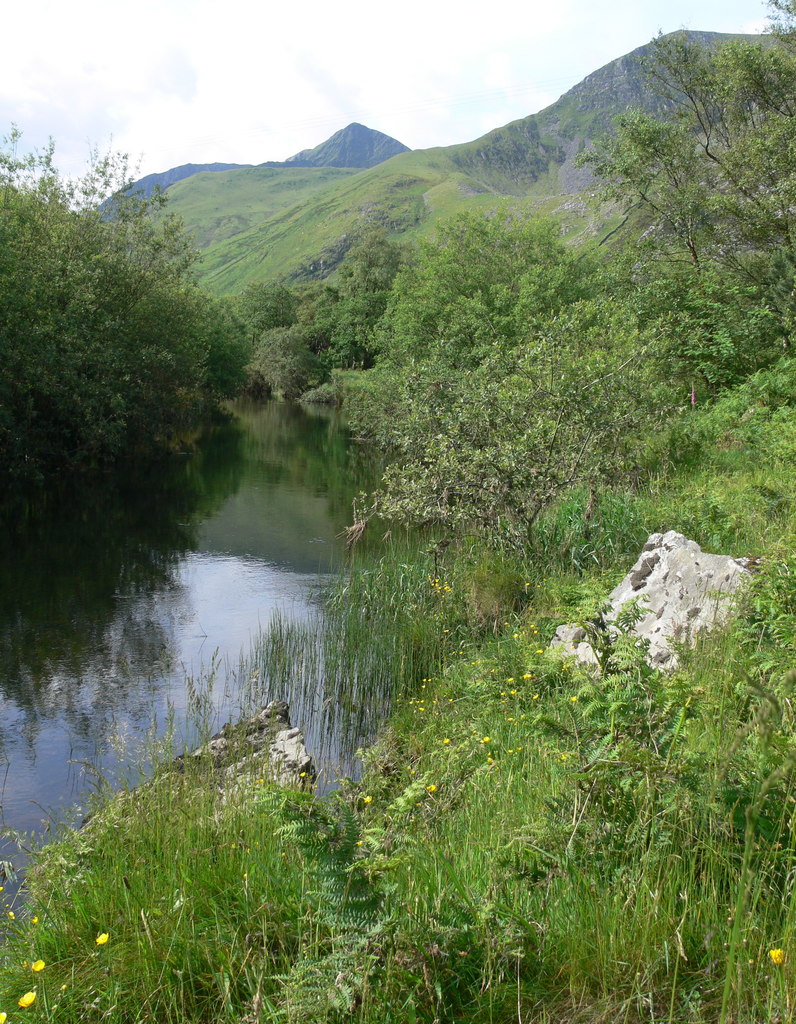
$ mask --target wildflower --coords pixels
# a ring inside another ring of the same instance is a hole
[[[785,955],[784,950],[778,948],[769,950],[769,955],[772,961],[775,965],[780,966],[785,962]]]
[[[66,991],[67,987],[67,984],[62,984],[60,988],[60,991]],[[2,1021],[0,1021],[0,1024],[2,1024]]]
[[[37,973],[45,969],[45,962],[40,959],[34,962],[31,966],[32,971]]]
[[[483,743],[487,743],[491,742],[491,737],[487,736],[484,736],[481,741]]]
[[[443,739],[443,745],[449,745],[451,741],[450,742],[450,738],[447,738],[447,737]]]
[[[106,944],[109,939],[109,933],[101,933],[96,937],[95,941],[96,945],[100,946]]]
[[[4,1012],[0,1012],[0,1024],[4,1024],[7,1020],[7,1014]]]
[[[9,919],[13,920],[15,919],[15,915],[13,911],[8,911],[8,915]]]
[[[28,1008],[36,1001],[36,995],[35,991],[29,991],[19,998],[18,1002],[19,1008]]]
[[[436,791],[437,787],[435,784],[431,784],[425,787],[428,792],[433,794]]]
[[[544,653],[542,649],[537,649],[536,652],[536,654],[542,654]]]
[[[363,798],[363,802],[366,804],[370,804],[374,798],[370,795],[368,795]]]
[[[576,696],[572,696],[570,699],[572,703],[576,703],[578,701],[578,697]]]
[[[31,923],[35,925],[39,922],[39,917],[34,915],[31,919]],[[0,1024],[2,1024],[2,1022],[0,1022]]]

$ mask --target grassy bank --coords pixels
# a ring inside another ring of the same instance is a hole
[[[83,830],[68,832],[38,855],[25,905],[9,908],[0,982],[0,1011],[9,1021],[120,1022],[492,1022],[774,1022],[794,1019],[796,938],[792,679],[796,610],[792,419],[787,400],[774,401],[771,375],[763,403],[756,384],[680,424],[649,458],[658,470],[631,492],[572,493],[537,524],[522,560],[499,556],[475,546],[423,547],[359,565],[337,586],[322,622],[276,626],[253,655],[252,679],[270,679],[274,697],[323,683],[318,704],[333,710],[341,736],[382,729],[364,755],[361,780],[343,779],[329,796],[275,790],[260,778],[243,776],[231,799],[220,796],[209,764],[179,774],[162,765],[153,784],[106,804]],[[555,626],[587,615],[629,568],[648,532],[675,528],[712,550],[765,557],[733,625],[686,655],[676,675],[662,676],[645,666],[641,652],[620,640],[606,650],[608,669],[601,682],[546,653]]]

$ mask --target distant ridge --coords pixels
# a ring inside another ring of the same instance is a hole
[[[201,172],[207,171],[216,172],[246,168],[253,166],[249,164],[221,163],[216,162],[208,164],[184,164],[164,172],[149,174],[135,182],[130,189],[131,193],[142,194],[148,198],[159,187],[162,191],[177,182]]]
[[[409,151],[407,147],[395,139],[358,123],[351,123],[314,148],[304,150],[283,161],[267,161],[257,165],[229,163],[185,164],[163,172],[150,174],[135,182],[129,191],[150,197],[157,187],[164,190],[176,183],[199,173],[246,169],[254,167],[286,168],[330,167],[368,169],[400,153]]]

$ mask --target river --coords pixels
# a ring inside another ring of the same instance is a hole
[[[118,778],[140,756],[144,759],[170,720],[182,737],[191,702],[207,701],[217,726],[235,713],[240,698],[238,666],[259,631],[275,614],[301,618],[318,608],[319,588],[343,562],[342,530],[351,520],[351,499],[373,480],[368,462],[327,409],[307,410],[289,404],[237,402],[230,419],[207,430],[192,451],[146,467],[129,468],[61,486],[38,499],[32,514],[8,522],[0,540],[0,678],[3,705],[0,717],[0,801],[5,828],[38,834],[67,813],[81,814],[88,793],[110,778]],[[293,706],[294,724],[305,724],[311,709]],[[0,858],[15,859],[13,843],[0,845]]]

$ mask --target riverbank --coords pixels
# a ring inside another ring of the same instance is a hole
[[[363,559],[328,597],[323,636],[283,624],[259,667],[287,686],[292,679],[326,679],[323,700],[334,704],[337,680],[355,681],[336,712],[383,722],[378,738],[364,754],[361,780],[342,779],[324,799],[250,780],[240,801],[221,801],[208,768],[200,763],[143,791],[131,817],[128,802],[111,800],[80,832],[67,832],[38,856],[26,908],[12,908],[0,982],[0,1009],[10,1020],[145,1022],[361,1022],[454,1021],[530,1024],[597,1021],[740,1022],[790,1020],[794,1003],[793,806],[794,721],[790,693],[796,631],[795,483],[784,412],[751,422],[741,407],[716,444],[718,415],[694,422],[691,435],[706,438],[699,459],[632,492],[572,493],[540,521],[521,560],[462,545],[387,553],[380,562]],[[588,616],[632,565],[648,532],[677,528],[710,551],[764,557],[735,623],[700,644],[672,675],[659,675],[626,649],[598,684],[585,670],[551,657],[546,648],[558,624]],[[305,677],[297,653],[313,650]]]

